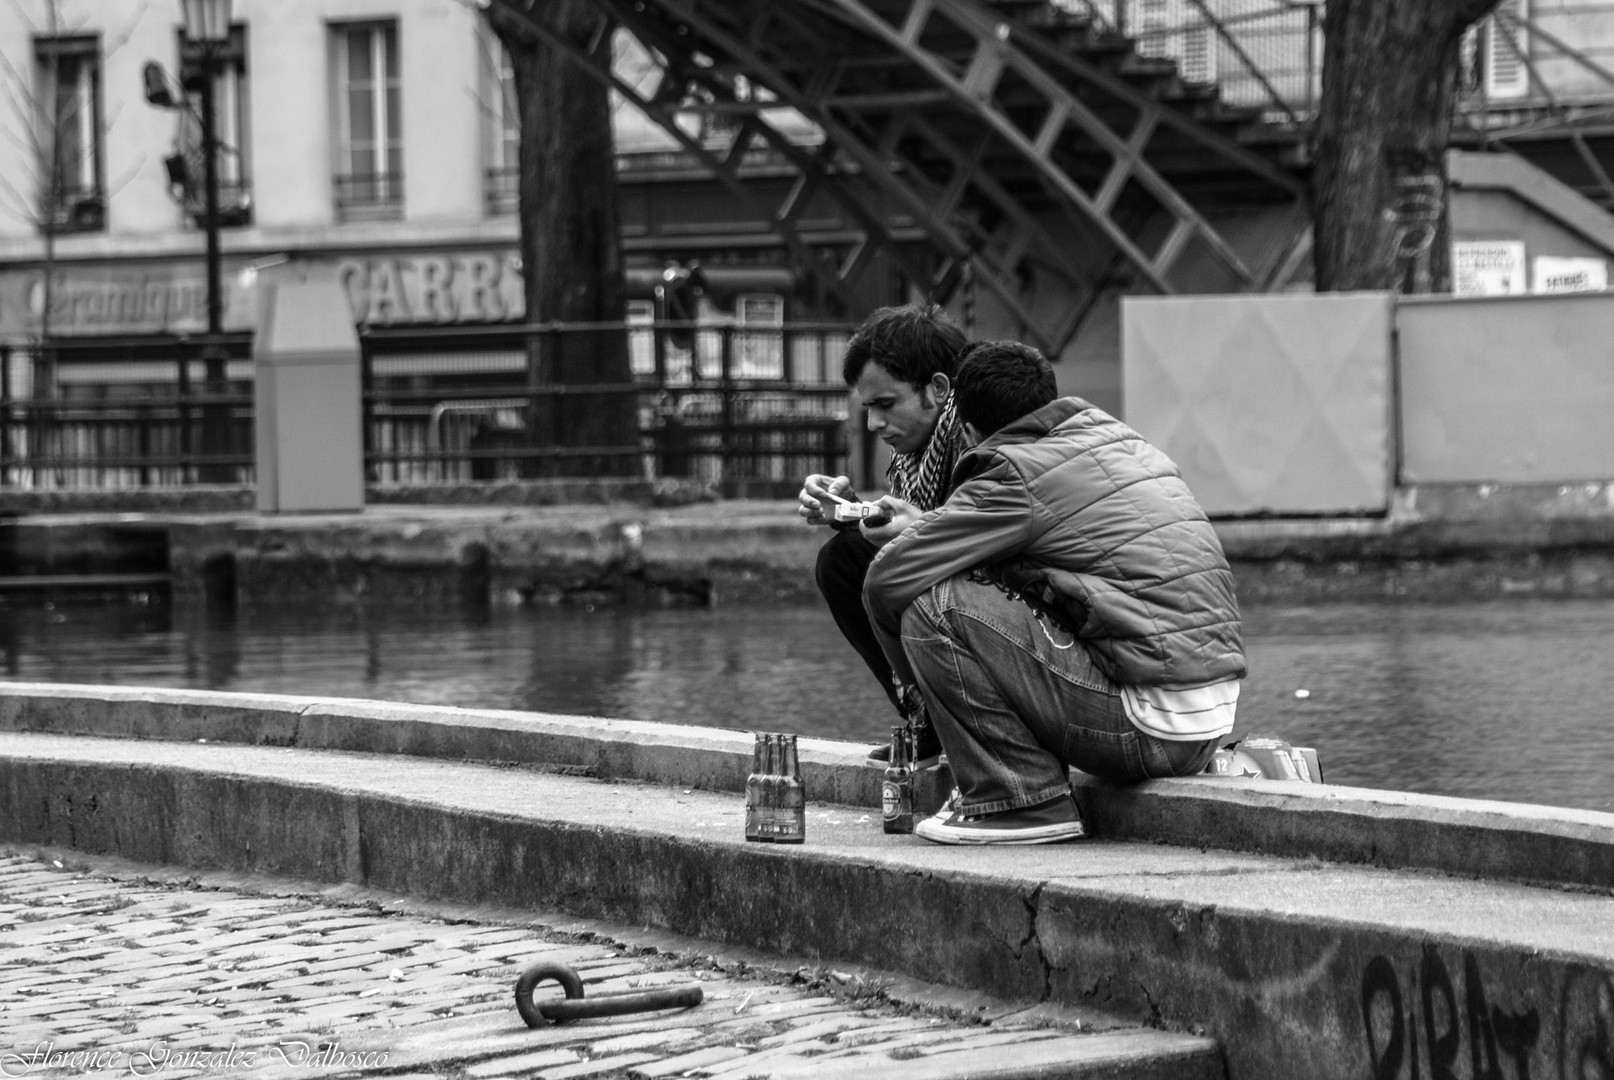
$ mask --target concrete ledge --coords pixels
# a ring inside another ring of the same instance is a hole
[[[447,760],[518,763],[598,778],[625,779],[711,791],[741,792],[749,768],[752,736],[745,732],[614,719],[288,696],[0,682],[0,731],[196,742],[202,741],[402,755]],[[1078,798],[1096,836],[1396,868],[1413,868],[1481,878],[1614,890],[1614,814],[1336,786],[1194,777],[1119,788],[1075,774]],[[872,809],[879,807],[879,773],[863,764],[866,745],[805,737],[801,742],[805,786],[814,800]],[[944,772],[924,774],[920,802],[939,806],[950,783]]]
[[[753,735],[747,732],[596,717],[414,705],[360,700],[146,688],[0,682],[0,730],[188,742],[203,741],[404,755],[451,760],[518,763],[597,778],[629,779],[713,791],[742,792],[751,761]],[[800,744],[804,783],[814,799],[850,806],[880,807],[880,773],[863,763],[869,745],[803,737]],[[920,802],[938,807],[952,786],[944,770],[921,777]]]
[[[1332,1080],[1417,1071],[1493,1047],[1523,1075],[1558,1076],[1608,1055],[1599,1011],[1614,992],[1614,898],[1420,875],[1102,841],[1038,849],[969,850],[883,836],[872,823],[814,805],[805,847],[750,845],[740,839],[743,809],[733,796],[454,763],[258,747],[170,744],[12,734],[0,737],[0,832],[4,838],[177,865],[267,872],[452,900],[548,907],[778,952],[860,963],[1016,999],[1090,1006],[1150,1018],[1167,1029],[1200,1029],[1221,1041],[1230,1080],[1301,1076]]]
[[[1191,777],[1121,788],[1077,775],[1078,799],[1096,835],[1396,868],[1416,868],[1478,878],[1614,890],[1614,814],[1498,801],[1473,800],[1333,785]]]
[[[650,480],[607,477],[433,484],[427,485],[366,484],[366,505],[505,506],[543,506],[620,503],[647,506],[683,505],[719,499],[719,493],[709,484],[685,478]],[[105,513],[149,512],[190,514],[205,513],[257,512],[255,485],[197,485],[178,487],[105,490],[89,489],[35,491],[9,489],[0,492],[0,514]],[[745,483],[730,485],[738,497],[748,495]],[[760,497],[779,497],[772,491],[758,493]]]
[[[371,502],[360,514],[264,515],[213,505],[200,489],[167,510],[155,505],[143,514],[116,514],[104,500],[80,499],[82,513],[70,514],[71,498],[34,507],[0,498],[0,517],[17,506],[38,511],[2,525],[20,544],[36,533],[92,571],[113,530],[136,527],[166,536],[174,601],[282,605],[301,597],[333,602],[424,606],[523,602],[531,598],[669,604],[817,599],[811,571],[824,534],[800,525],[794,502],[775,498],[681,501],[690,493],[676,487],[605,498],[536,482],[497,502],[473,487],[434,494],[441,503]],[[1468,599],[1522,595],[1577,597],[1614,596],[1614,485],[1503,489],[1496,485],[1401,490],[1385,518],[1228,520],[1215,523],[1245,601],[1358,601],[1386,597]]]

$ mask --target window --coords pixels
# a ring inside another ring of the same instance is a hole
[[[636,376],[654,376],[656,372],[654,349],[654,331],[648,328],[653,326],[655,319],[654,301],[646,299],[628,299],[625,305],[625,321],[629,327],[644,327],[648,329],[630,329],[628,334],[631,372]]]
[[[1485,51],[1484,58],[1484,85],[1486,96],[1493,98],[1515,98],[1527,96],[1531,74],[1525,60],[1529,44],[1527,29],[1521,20],[1527,17],[1525,0],[1503,0],[1484,24]]]
[[[743,293],[736,296],[736,348],[739,361],[736,374],[744,378],[783,378],[783,347],[784,299],[783,295],[768,293]]]
[[[220,224],[227,227],[250,224],[252,203],[249,164],[249,92],[245,27],[232,26],[229,39],[217,52],[213,90],[215,140],[218,147],[217,167]],[[186,166],[177,181],[185,209],[200,223],[205,213],[205,172],[200,123],[202,105],[199,81],[201,65],[200,46],[188,41],[180,31],[181,70],[191,108],[181,114],[181,149]]]
[[[40,154],[40,227],[42,231],[95,231],[105,227],[105,208],[101,154],[100,58],[98,40],[93,36],[43,38],[35,40],[37,144]]]
[[[1169,57],[1177,61],[1181,77],[1186,81],[1200,83],[1216,80],[1215,60],[1211,28],[1198,8],[1182,0],[1141,0],[1137,10],[1138,28],[1141,34],[1138,47],[1140,54],[1156,57]]]
[[[520,138],[519,108],[512,63],[507,49],[489,34],[485,51],[491,68],[484,97],[485,141],[487,156],[485,199],[487,214],[494,215],[514,213],[518,204],[518,154]]]
[[[333,35],[338,146],[335,182],[337,215],[346,220],[397,217],[402,205],[403,170],[401,132],[401,103],[396,24],[390,22],[337,25]]]

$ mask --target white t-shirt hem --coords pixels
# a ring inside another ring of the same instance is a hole
[[[1169,741],[1200,741],[1220,737],[1232,732],[1241,681],[1235,678],[1193,687],[1120,687],[1123,708],[1132,724],[1145,733]]]

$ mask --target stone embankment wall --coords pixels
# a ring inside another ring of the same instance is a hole
[[[173,597],[180,602],[210,600],[248,605],[317,599],[320,603],[514,604],[535,602],[721,604],[813,599],[812,567],[823,534],[798,522],[792,500],[718,500],[693,489],[620,490],[576,485],[497,485],[447,489],[427,505],[372,491],[372,505],[357,514],[263,515],[231,509],[234,489],[177,493],[166,502],[146,495],[150,510],[113,513],[106,498],[85,498],[75,513],[63,496],[0,496],[0,509],[29,510],[0,527],[0,549],[14,563],[75,567],[116,562],[127,550],[163,548]],[[1550,488],[1487,485],[1403,490],[1390,514],[1382,518],[1243,519],[1216,522],[1245,601],[1314,602],[1395,598],[1442,600],[1517,596],[1614,597],[1614,485],[1590,483]]]

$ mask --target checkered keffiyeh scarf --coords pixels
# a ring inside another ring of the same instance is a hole
[[[949,494],[949,483],[954,466],[967,448],[962,424],[958,421],[954,395],[949,394],[928,444],[920,451],[893,454],[887,473],[888,488],[892,495],[911,503],[925,511],[933,510],[943,503]]]

